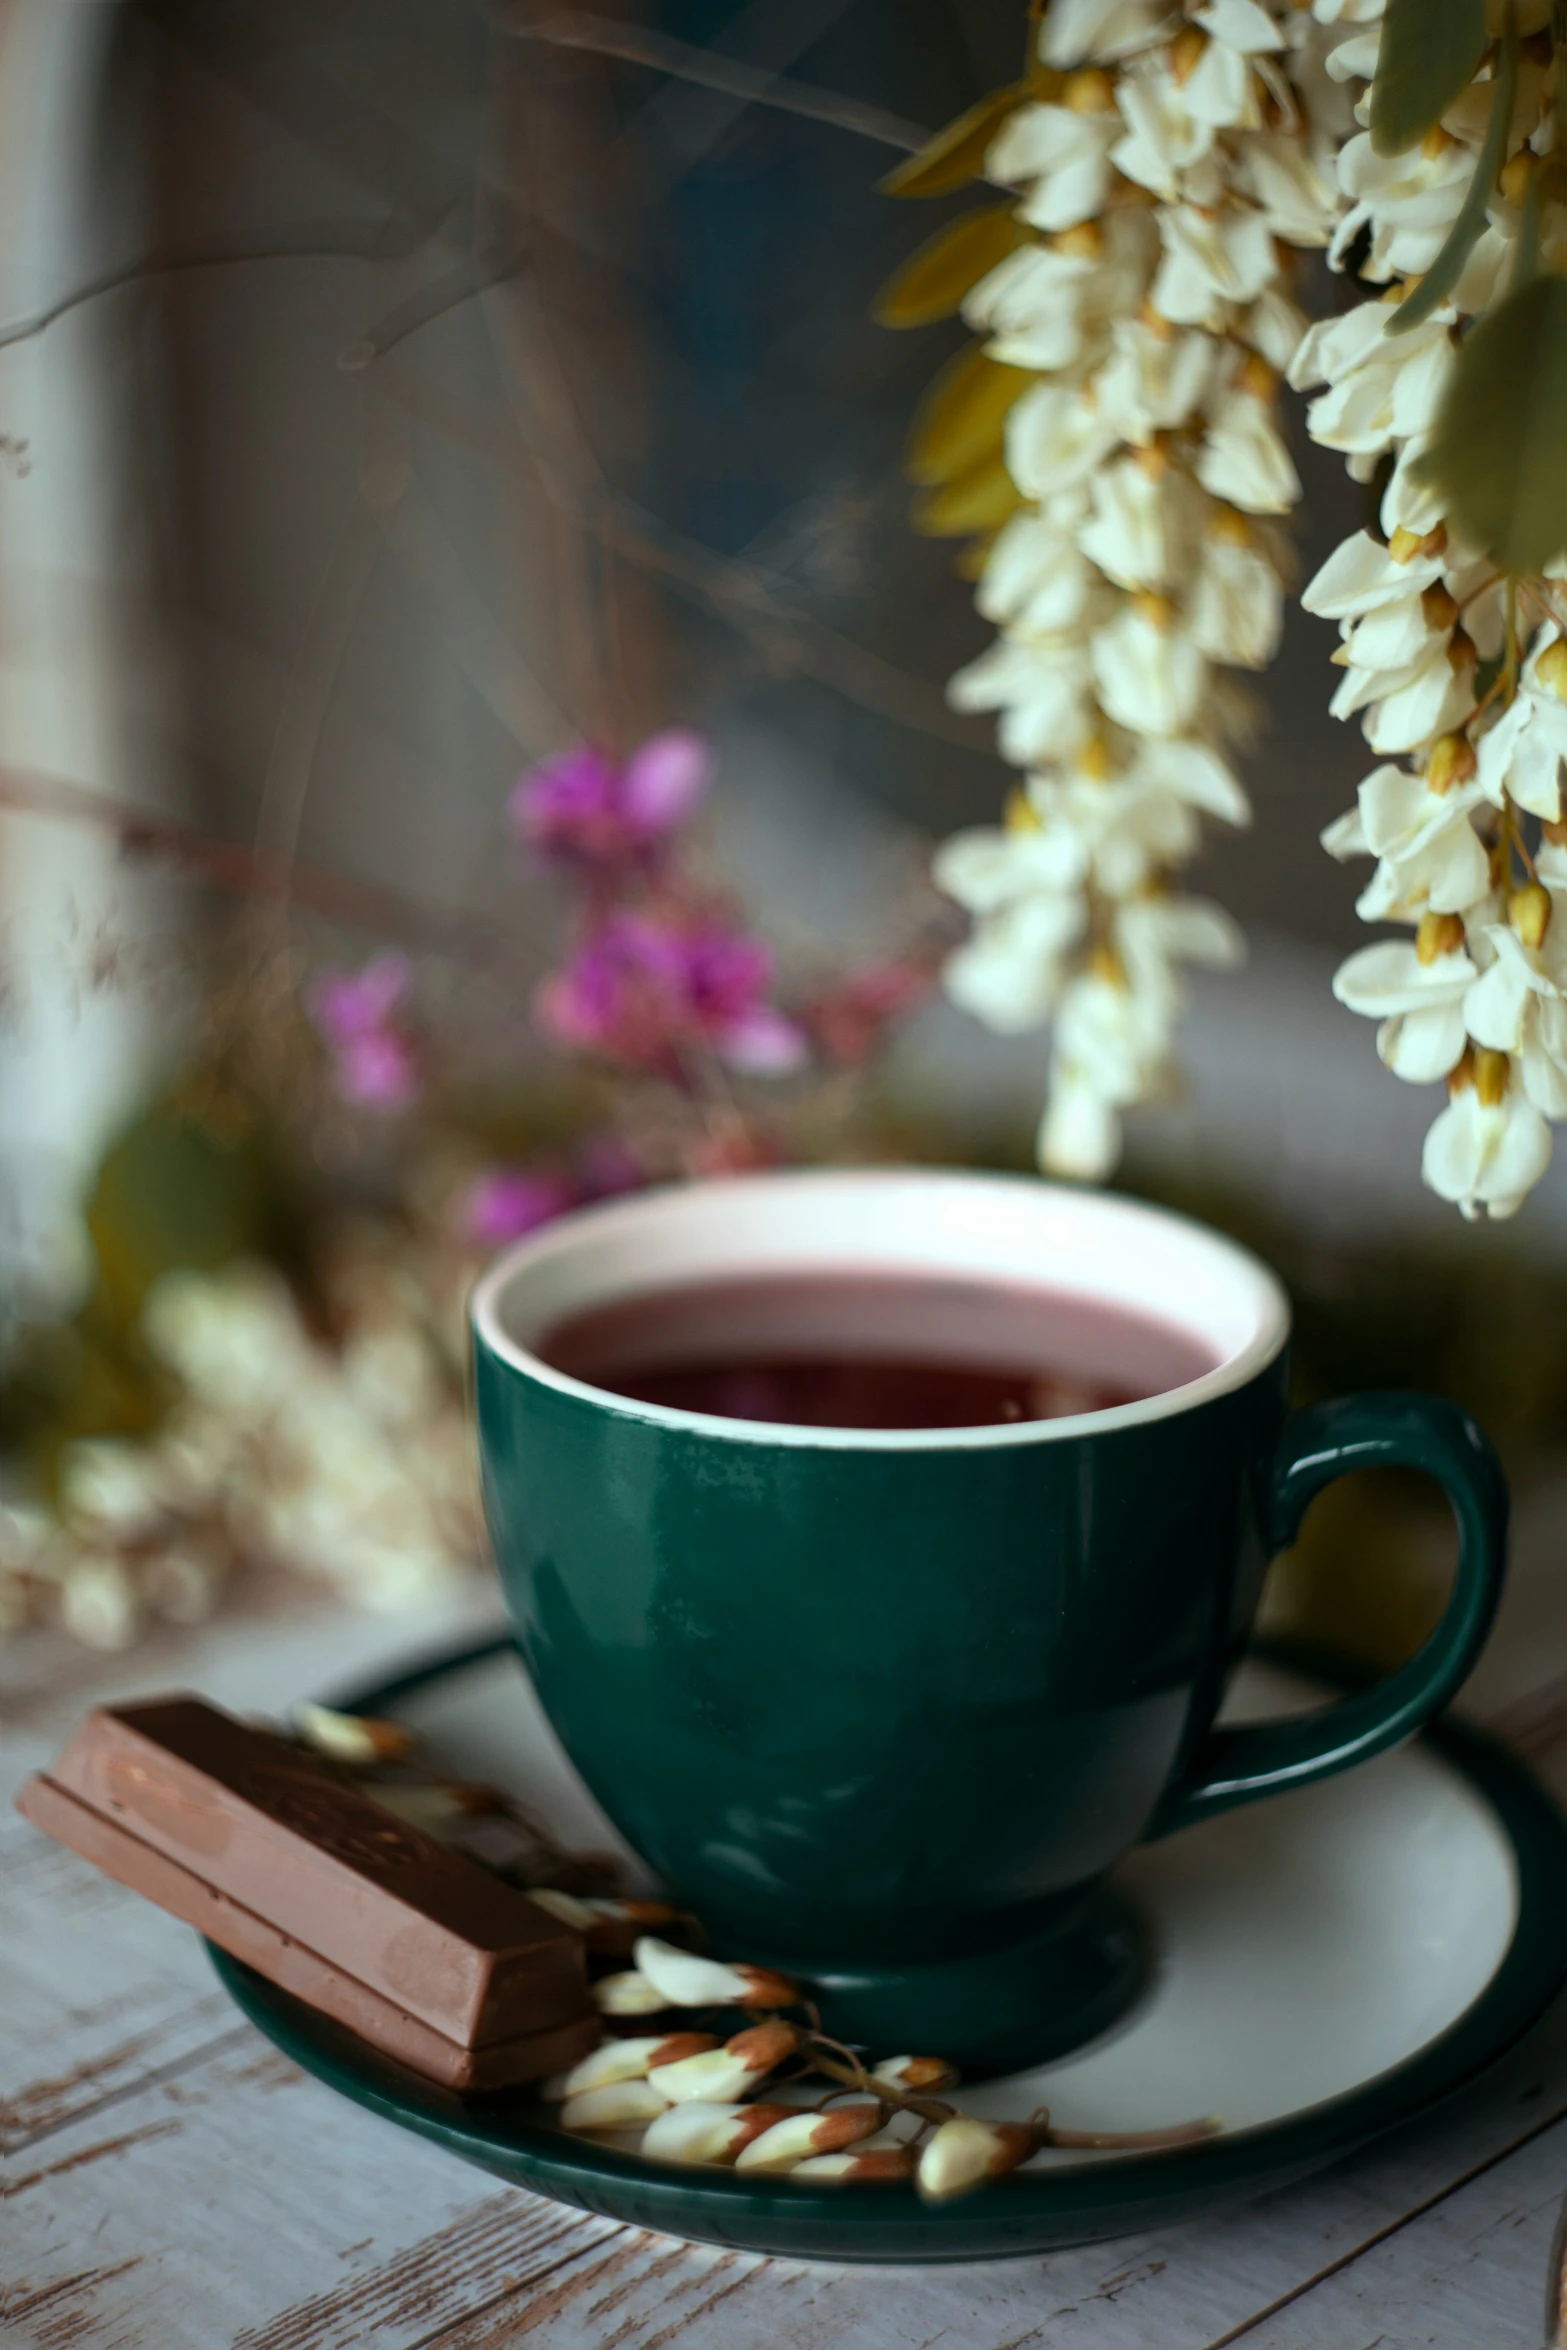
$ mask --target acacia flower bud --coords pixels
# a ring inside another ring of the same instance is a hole
[[[1483,1108],[1498,1108],[1505,1098],[1510,1070],[1510,1056],[1505,1052],[1480,1048],[1475,1055],[1474,1079],[1477,1096]]]
[[[680,2103],[692,2098],[719,2103],[743,2097],[792,2052],[801,2037],[796,2028],[775,2018],[739,2033],[723,2047],[706,2050],[660,2068],[658,2088],[667,2102]]]
[[[1420,917],[1415,942],[1417,958],[1422,966],[1429,966],[1445,955],[1460,951],[1465,945],[1465,928],[1461,917],[1454,913],[1437,913],[1428,911]]]
[[[1187,25],[1177,36],[1171,45],[1170,58],[1172,71],[1178,86],[1184,86],[1200,61],[1207,46],[1207,38],[1203,31],[1195,25]]]
[[[874,2068],[870,2078],[906,2092],[935,2094],[958,2083],[958,2069],[940,2057],[904,2055],[884,2060]]]
[[[795,2109],[776,2103],[718,2102],[694,2099],[667,2107],[650,2124],[640,2150],[647,2159],[676,2163],[730,2163],[754,2140],[791,2115]]]
[[[790,2175],[794,2178],[824,2182],[867,2183],[888,2180],[905,2180],[914,2174],[917,2160],[916,2150],[910,2146],[896,2146],[846,2150],[812,2157],[796,2165]]]
[[[1551,918],[1552,908],[1549,891],[1537,882],[1523,886],[1512,894],[1508,907],[1508,918],[1513,931],[1527,947],[1538,948],[1542,943]]]
[[[571,2096],[563,2105],[561,2119],[564,2128],[588,2131],[618,2129],[649,2121],[662,2112],[669,2100],[649,2079],[637,2078],[607,2083]]]
[[[1081,113],[1107,113],[1115,106],[1115,88],[1111,75],[1100,67],[1091,67],[1072,73],[1067,80],[1061,94],[1061,102],[1070,111]]]
[[[591,1986],[591,1996],[602,2014],[624,2016],[663,2012],[674,2002],[645,1975],[634,1969],[602,1978]]]
[[[1454,627],[1447,649],[1447,658],[1450,666],[1455,673],[1476,667],[1479,659],[1478,648],[1463,627]]]
[[[1446,551],[1447,535],[1445,524],[1438,524],[1429,533],[1420,534],[1404,526],[1396,527],[1389,541],[1389,552],[1395,562],[1406,565],[1417,557],[1436,558]]]
[[[1529,148],[1523,148],[1507,160],[1499,175],[1499,188],[1506,202],[1515,207],[1521,207],[1527,195],[1536,160]]]
[[[1548,688],[1559,700],[1567,702],[1567,643],[1558,638],[1543,650],[1535,664],[1535,672],[1540,683]]]
[[[1432,746],[1425,770],[1427,788],[1440,796],[1471,779],[1477,770],[1477,758],[1472,746],[1464,735],[1451,731],[1438,737]]]
[[[1250,518],[1239,509],[1221,501],[1216,506],[1208,524],[1208,536],[1221,545],[1248,547],[1254,543],[1256,533]]]
[[[794,2112],[754,2139],[738,2156],[736,2167],[738,2171],[789,2171],[808,2157],[838,2152],[873,2134],[881,2127],[884,2109],[875,2101],[840,2105],[821,2112],[811,2109]]]
[[[1460,607],[1444,583],[1437,581],[1424,588],[1421,597],[1422,612],[1427,626],[1434,631],[1452,628],[1458,617]]]
[[[744,1964],[730,1965],[694,1954],[647,1935],[636,1942],[634,1954],[637,1970],[662,1992],[666,2004],[677,2006],[737,2005],[756,2008],[782,2007],[799,2003],[799,1987],[788,1978],[772,1970]]]
[[[961,2195],[1017,2167],[1037,2149],[1036,2134],[1022,2124],[984,2121],[968,2115],[959,2115],[939,2126],[920,2154],[916,2180],[921,2194],[929,2200],[944,2200]]]
[[[1253,351],[1248,353],[1237,377],[1237,386],[1241,391],[1259,399],[1271,399],[1278,389],[1279,379],[1277,372],[1259,353]]]
[[[656,2067],[680,2060],[718,2045],[714,2036],[696,2033],[675,2033],[651,2036],[606,2039],[563,2078],[558,2095],[566,2098],[619,2081],[648,2077]]]
[[[1104,234],[1097,220],[1087,220],[1055,233],[1051,240],[1052,249],[1065,255],[1093,262],[1101,259],[1104,252]]]

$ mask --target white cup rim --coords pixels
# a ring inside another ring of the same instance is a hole
[[[512,1245],[479,1277],[470,1314],[478,1347],[541,1386],[636,1420],[716,1441],[863,1453],[1004,1450],[1118,1431],[1175,1417],[1245,1386],[1277,1358],[1289,1339],[1290,1306],[1278,1278],[1252,1253],[1198,1222],[1117,1194],[1025,1176],[952,1169],[898,1166],[770,1171],[654,1187],[572,1212]],[[1101,1411],[1052,1419],[937,1430],[814,1427],[720,1417],[629,1398],[560,1371],[531,1344],[568,1315],[590,1306],[728,1273],[833,1267],[953,1271],[1000,1280],[1030,1279],[1030,1262],[1042,1254],[1052,1269],[1039,1285],[1152,1314],[1200,1336],[1219,1356],[1214,1368],[1180,1386]]]

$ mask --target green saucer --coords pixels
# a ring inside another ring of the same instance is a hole
[[[1352,2152],[1473,2078],[1522,2036],[1567,1977],[1567,1823],[1519,1764],[1487,1737],[1449,1721],[1345,1778],[1221,1817],[1135,1853],[1113,1880],[1150,1935],[1155,1963],[1133,2006],[1109,2033],[1064,2058],[956,2095],[969,2110],[1001,2118],[1047,2103],[1062,2126],[1125,2130],[1220,2114],[1223,2132],[1200,2144],[1160,2153],[1043,2155],[1027,2169],[953,2204],[926,2206],[907,2185],[826,2188],[651,2164],[632,2152],[562,2132],[551,2109],[523,2092],[463,2100],[407,2074],[215,1949],[214,1966],[242,2011],[295,2062],[359,2104],[521,2187],[639,2227],[758,2252],[846,2261],[959,2260],[1027,2254],[1161,2225],[1284,2186]],[[539,1717],[510,1646],[500,1638],[335,1701],[408,1720],[433,1735],[458,1769],[516,1786],[569,1842],[610,1840]],[[1267,1713],[1322,1693],[1320,1685],[1248,1665],[1239,1699]]]

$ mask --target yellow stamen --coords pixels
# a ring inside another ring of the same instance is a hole
[[[1108,113],[1114,106],[1114,83],[1110,74],[1100,68],[1087,68],[1070,75],[1062,92],[1062,103],[1069,110],[1084,113]]]
[[[1454,1096],[1473,1084],[1475,1072],[1475,1048],[1467,1042],[1460,1057],[1448,1075],[1447,1084],[1450,1096]]]
[[[1110,780],[1114,770],[1110,747],[1102,735],[1096,734],[1089,738],[1077,755],[1076,763],[1079,770],[1089,781],[1104,782]]]
[[[1561,701],[1567,702],[1567,643],[1558,638],[1542,652],[1536,664],[1536,674],[1541,684],[1546,687]]]
[[[1475,1054],[1474,1080],[1479,1101],[1484,1108],[1495,1108],[1501,1105],[1506,1095],[1510,1070],[1509,1056],[1504,1052],[1482,1049]]]
[[[1262,400],[1271,399],[1276,392],[1279,380],[1277,373],[1259,353],[1253,351],[1248,354],[1237,379],[1240,390]]]
[[[1433,630],[1450,629],[1459,617],[1459,604],[1442,582],[1436,582],[1426,588],[1421,595],[1422,610],[1427,626]]]
[[[1427,911],[1421,918],[1417,928],[1415,942],[1417,957],[1422,966],[1428,967],[1444,956],[1461,950],[1465,943],[1465,929],[1461,918],[1455,913],[1438,913]]]
[[[1510,158],[1503,167],[1499,176],[1500,191],[1507,202],[1516,208],[1523,206],[1535,166],[1535,157],[1527,147]]]
[[[1198,27],[1188,25],[1176,38],[1171,46],[1171,67],[1178,86],[1183,86],[1199,63],[1207,47],[1207,37]]]
[[[1169,597],[1150,591],[1138,591],[1131,598],[1132,608],[1143,618],[1162,633],[1168,633],[1174,626],[1178,617],[1176,604]]]
[[[1477,762],[1475,752],[1465,736],[1457,733],[1447,733],[1437,738],[1430,752],[1425,773],[1428,789],[1443,797],[1453,788],[1470,780],[1476,772]]]
[[[1511,895],[1508,905],[1508,919],[1515,933],[1527,947],[1536,948],[1541,946],[1551,918],[1552,908],[1549,891],[1536,881],[1521,887]]]
[[[1095,262],[1102,257],[1104,249],[1104,236],[1098,220],[1086,220],[1056,233],[1051,240],[1054,251]]]
[[[1015,787],[1008,793],[1004,806],[1003,818],[1006,831],[1014,835],[1043,830],[1042,821],[1022,787]]]

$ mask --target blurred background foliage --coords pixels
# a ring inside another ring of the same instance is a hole
[[[393,942],[416,956],[422,993],[466,1056],[442,1103],[449,1131],[502,1158],[553,1147],[592,1106],[528,1041],[526,1001],[560,926],[557,906],[502,855],[504,797],[520,767],[574,736],[624,747],[671,721],[702,725],[724,760],[707,848],[790,954],[876,946],[918,900],[928,835],[994,814],[1006,783],[985,724],[947,711],[940,682],[986,638],[946,547],[912,533],[900,453],[921,393],[961,328],[899,337],[872,322],[873,295],[911,245],[966,202],[889,203],[876,182],[921,135],[1017,72],[1025,19],[1017,0],[659,0],[615,14],[493,0],[124,0],[105,19],[77,236],[0,334],[0,425],[29,365],[58,348],[100,387],[99,529],[129,561],[102,636],[109,692],[94,822],[112,848],[100,926],[81,914],[85,866],[62,853],[60,892],[81,951],[56,992],[80,1006],[116,990],[135,1012],[69,1155],[24,1172],[17,1118],[0,1169],[17,1229],[85,1203],[86,1251],[55,1312],[18,1253],[0,1392],[0,1437],[48,1481],[70,1437],[154,1427],[169,1389],[138,1331],[142,1301],[160,1271],[258,1256],[282,1267],[324,1337],[332,1308],[315,1266],[334,1217],[370,1210],[417,1242],[430,1172],[421,1155],[355,1150],[299,1110],[298,971]],[[1436,1387],[1477,1412],[1525,1485],[1549,1468],[1567,1428],[1567,1218],[1543,1196],[1523,1226],[1475,1233],[1429,1216],[1399,1117],[1426,1122],[1429,1102],[1366,1068],[1356,1025],[1329,1002],[1325,974],[1357,934],[1347,880],[1316,847],[1365,765],[1359,741],[1327,715],[1333,630],[1295,613],[1246,765],[1257,825],[1212,847],[1200,877],[1258,936],[1256,975],[1201,996],[1193,1029],[1195,1150],[1141,1144],[1126,1184],[1230,1231],[1280,1268],[1295,1300],[1300,1398],[1377,1385]],[[1441,1504],[1416,1484],[1355,1478],[1323,1498],[1272,1592],[1278,1619],[1384,1660],[1411,1648],[1439,1606],[1449,1547]],[[1025,1167],[1037,1061],[938,1011],[866,1107],[882,1155]],[[1362,494],[1301,437],[1303,576],[1359,521]],[[75,462],[47,397],[24,416],[45,496]],[[1382,1161],[1398,1189],[1352,1195],[1335,1170]],[[63,1030],[40,1023],[21,1077],[36,1087]]]

